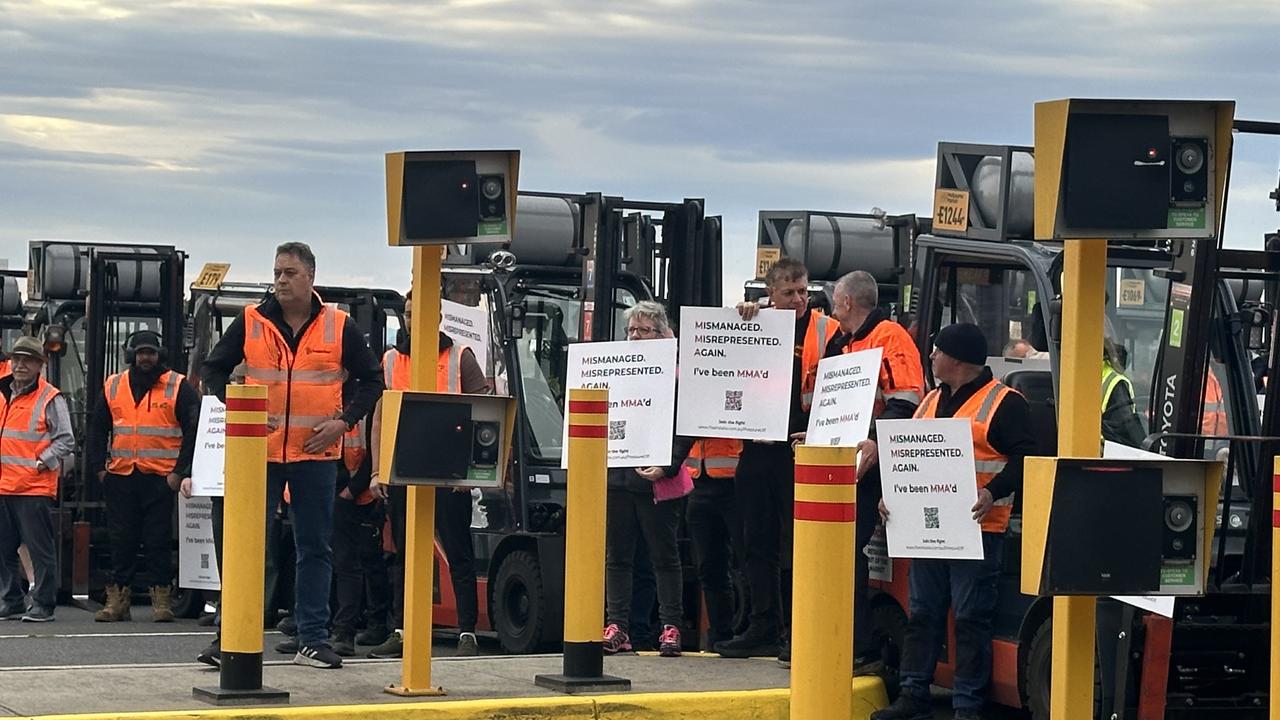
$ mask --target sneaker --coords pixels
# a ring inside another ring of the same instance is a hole
[[[326,645],[319,645],[315,646],[301,646],[293,660],[293,664],[324,669],[338,669],[342,667],[342,659],[330,648]]]
[[[378,646],[385,642],[391,634],[390,630],[384,626],[371,626],[360,632],[356,635],[355,640],[356,644],[368,646]]]
[[[680,631],[676,626],[670,625],[665,625],[659,639],[659,654],[663,657],[680,657],[682,648]]]
[[[50,622],[54,620],[54,613],[52,609],[34,605],[28,611],[21,616],[21,622],[40,622],[38,623]]]
[[[296,638],[291,638],[275,645],[275,652],[282,654],[294,654],[300,651],[299,643]]]
[[[0,610],[0,620],[19,620],[26,611],[26,608],[20,604],[15,606],[7,606],[1,609]]]
[[[928,699],[917,698],[903,691],[894,702],[886,708],[871,713],[870,720],[931,720],[933,716],[932,706]]]
[[[977,709],[956,709],[952,720],[982,720],[982,715]]]
[[[398,630],[390,633],[386,639],[380,644],[372,649],[366,656],[373,659],[397,659],[402,657],[403,651],[403,640],[401,632]]]
[[[478,655],[478,646],[477,639],[474,633],[470,632],[461,632],[459,636],[456,654],[458,656],[465,656],[469,657]]]
[[[220,643],[220,637],[215,637],[211,644],[197,655],[197,661],[214,667],[220,667],[221,662]]]
[[[296,622],[292,616],[286,616],[279,621],[276,625],[276,629],[286,636],[293,637],[297,635],[297,627]]]
[[[724,658],[776,657],[781,649],[778,642],[776,633],[769,631],[760,632],[749,626],[747,631],[729,640],[717,644],[713,649]]]
[[[336,635],[330,638],[330,643],[335,654],[341,657],[354,657],[356,653],[354,645],[354,641],[352,637],[342,637]]]
[[[621,652],[632,652],[632,647],[628,634],[624,631],[620,629],[618,625],[612,623],[605,627],[603,638],[603,651],[607,654],[615,654]]]

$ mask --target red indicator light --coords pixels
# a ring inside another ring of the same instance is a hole
[[[1149,148],[1147,152],[1148,157],[1152,159],[1156,158],[1159,152],[1154,148]]]

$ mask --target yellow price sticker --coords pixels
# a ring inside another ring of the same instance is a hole
[[[944,230],[963,233],[968,230],[969,192],[961,190],[939,189],[935,191],[935,200],[933,226],[935,230]]]
[[[781,259],[781,249],[776,247],[757,247],[756,256],[757,269],[756,278],[763,279],[771,268]]]
[[[230,267],[230,263],[205,263],[196,279],[191,285],[192,289],[212,290],[216,290],[222,283],[229,271]]]
[[[1119,301],[1118,306],[1143,306],[1145,303],[1145,282],[1141,279],[1122,279],[1120,285]]]

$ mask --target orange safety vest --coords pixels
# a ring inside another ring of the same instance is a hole
[[[731,478],[735,476],[739,457],[742,451],[743,445],[742,440],[718,438],[706,438],[695,441],[683,463],[693,479],[700,478],[704,466],[710,478]]]
[[[986,487],[1007,464],[1008,458],[993,448],[988,439],[991,419],[1006,395],[1017,392],[993,379],[973,394],[955,413],[954,418],[970,418],[972,428],[977,488]],[[1003,533],[1008,527],[1013,501],[1013,495],[995,501],[995,505],[981,522],[983,532]],[[935,418],[941,390],[935,388],[927,395],[915,414],[916,418]]]
[[[268,461],[278,463],[340,459],[342,446],[340,441],[317,453],[308,453],[302,447],[318,424],[340,416],[342,409],[342,386],[346,378],[342,354],[342,336],[347,314],[339,309],[322,305],[318,315],[310,322],[299,341],[297,351],[291,351],[287,342],[273,322],[262,315],[256,306],[247,307],[244,314],[246,329],[244,353],[246,367],[245,384],[264,385],[268,388],[268,421],[274,425],[268,436]]]
[[[816,384],[817,366],[825,353],[827,343],[839,332],[839,323],[817,309],[809,309],[809,320],[801,352],[801,405],[806,412],[810,409]]]
[[[1226,413],[1221,385],[1212,371],[1208,371],[1205,376],[1204,401],[1201,419],[1201,433],[1205,435],[1218,436],[1225,436],[1229,434]]]
[[[440,351],[437,360],[437,392],[461,393],[461,360],[463,349],[455,343],[448,348]],[[384,381],[387,389],[396,390],[408,390],[410,382],[410,355],[400,353],[396,348],[389,348],[383,356]]]
[[[12,374],[12,364],[10,359],[0,360],[0,379]]]
[[[34,390],[9,400],[0,393],[0,495],[31,495],[56,497],[58,486],[58,467],[52,467],[37,471],[38,456],[53,444],[46,413],[48,406],[60,391],[40,376]]]
[[[876,394],[873,406],[873,417],[880,417],[888,400],[906,400],[917,406],[921,402],[925,389],[924,375],[920,353],[907,330],[897,323],[890,320],[882,320],[861,340],[852,340],[842,349],[842,353],[851,353],[876,348],[882,348],[882,359]]]
[[[140,402],[135,403],[128,371],[109,376],[105,384],[104,398],[112,416],[112,434],[108,471],[116,475],[129,475],[135,471],[155,475],[168,475],[174,471],[181,448],[183,433],[176,414],[176,408],[179,385],[184,379],[183,375],[170,370],[162,374]]]

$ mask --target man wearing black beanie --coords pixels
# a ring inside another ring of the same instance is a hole
[[[947,612],[954,598],[956,661],[952,700],[956,720],[979,719],[992,673],[992,627],[997,602],[1003,540],[1007,530],[1014,494],[1021,489],[1024,457],[1035,452],[1036,442],[1032,435],[1029,408],[1025,399],[1016,391],[997,381],[986,364],[988,344],[979,326],[963,323],[944,327],[936,336],[930,360],[937,387],[921,401],[916,418],[970,418],[972,426],[978,500],[973,509],[973,519],[981,524],[984,560],[914,559],[910,567],[910,611],[901,666],[902,692],[892,706],[871,714],[872,720],[927,720],[933,717],[929,689],[940,651],[937,640],[946,632]],[[882,502],[880,506],[885,523],[891,522]]]

